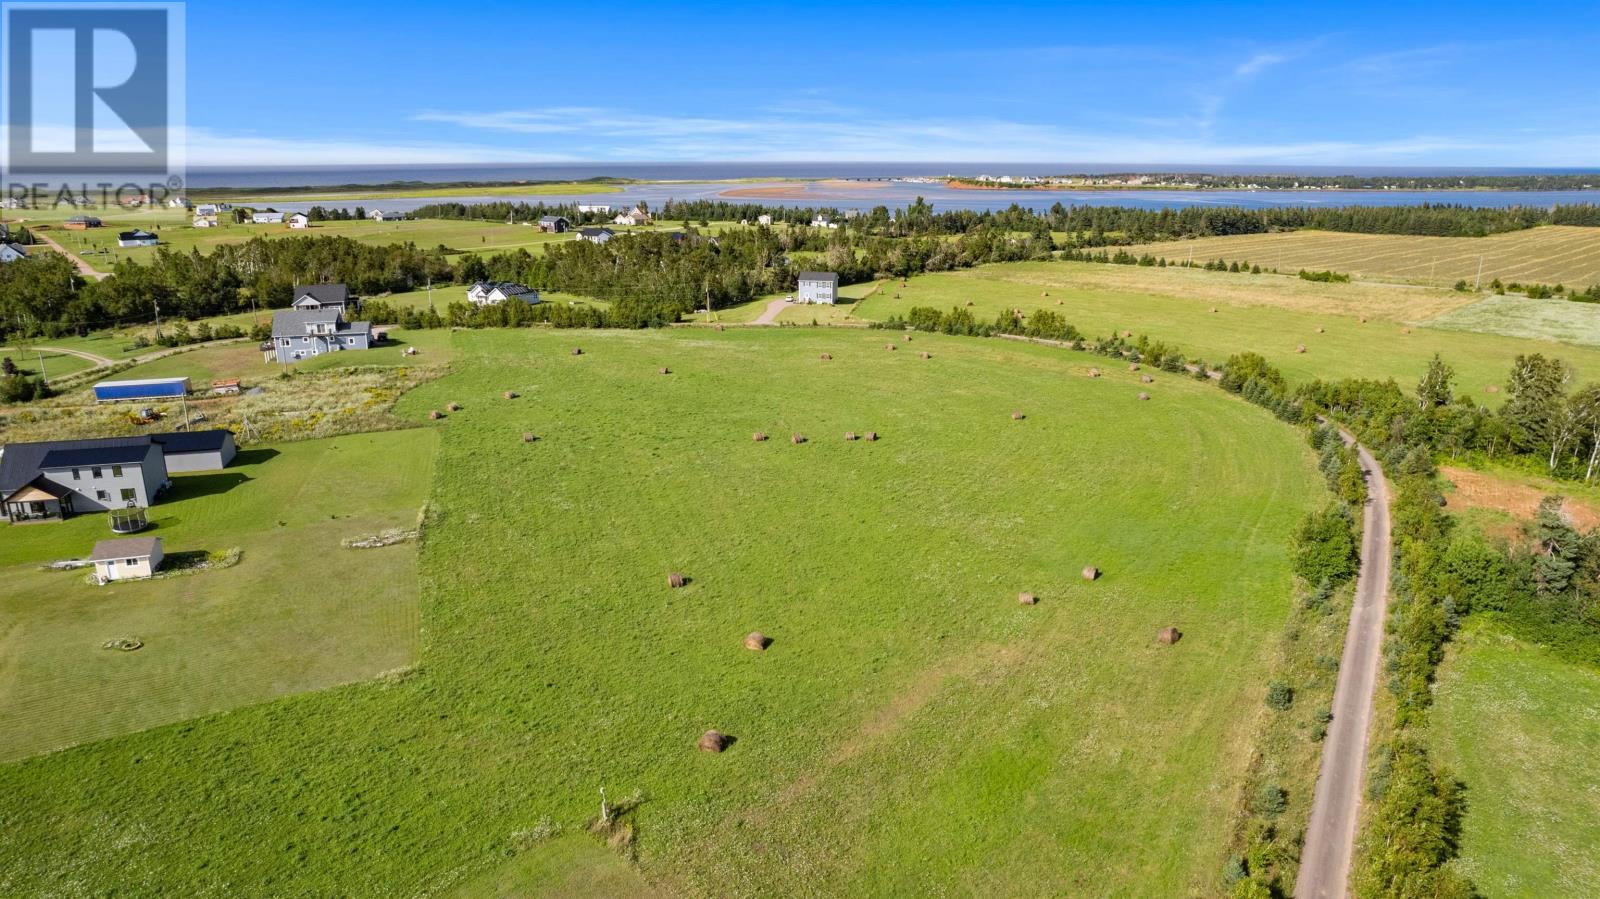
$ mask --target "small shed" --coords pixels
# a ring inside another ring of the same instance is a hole
[[[212,393],[218,395],[229,395],[241,393],[241,379],[235,378],[231,379],[217,379],[212,381],[211,386]]]
[[[161,537],[132,537],[100,541],[96,543],[90,561],[94,564],[96,581],[102,585],[117,580],[142,579],[151,577],[159,567],[164,557]]]

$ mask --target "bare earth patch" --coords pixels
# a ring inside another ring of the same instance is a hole
[[[1531,520],[1536,513],[1539,503],[1548,493],[1530,484],[1522,484],[1479,471],[1452,467],[1441,467],[1440,472],[1457,488],[1448,498],[1449,506],[1457,508],[1486,508],[1504,512],[1522,520]],[[1567,498],[1563,501],[1563,510],[1576,528],[1586,531],[1600,525],[1600,513],[1586,503]]]

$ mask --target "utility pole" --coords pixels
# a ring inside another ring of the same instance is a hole
[[[160,319],[159,300],[153,298],[152,301],[154,309],[155,319],[155,337],[158,342],[161,336],[160,325]]]
[[[42,351],[36,346],[36,354],[38,361],[41,380],[44,386],[48,387],[48,379],[45,370],[45,365],[42,356]]]
[[[1478,291],[1481,285],[1481,278],[1483,267],[1484,257],[1480,253],[1480,259],[1477,276],[1474,285],[1474,292]]]
[[[427,281],[427,289],[430,313],[434,311],[434,304],[431,286],[431,275]]]

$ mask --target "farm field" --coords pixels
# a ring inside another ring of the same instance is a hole
[[[1558,299],[1536,300],[1519,296],[1493,295],[1466,306],[1423,321],[1428,328],[1499,334],[1507,336],[1555,341],[1586,346],[1600,347],[1600,305]]]
[[[152,534],[162,536],[167,552],[242,550],[239,563],[231,567],[162,580],[97,587],[86,582],[85,571],[44,571],[38,566],[51,560],[86,557],[96,540],[111,538],[103,514],[84,515],[56,524],[8,526],[0,537],[0,574],[9,586],[0,599],[0,719],[0,761],[21,757],[373,676],[414,663],[418,642],[418,584],[415,543],[359,551],[340,548],[340,541],[415,523],[429,484],[438,436],[434,430],[416,429],[246,449],[224,472],[175,475],[173,490],[151,510]],[[139,638],[145,647],[130,653],[103,650],[103,641],[126,636]]]
[[[856,316],[880,320],[922,304],[946,311],[971,300],[974,317],[988,321],[1007,309],[1052,309],[1093,338],[1125,329],[1176,344],[1189,353],[1217,363],[1244,349],[1257,351],[1295,380],[1331,377],[1397,378],[1407,389],[1420,377],[1435,352],[1456,368],[1458,388],[1493,406],[1503,401],[1504,393],[1486,394],[1487,386],[1503,384],[1517,354],[1540,352],[1571,362],[1581,379],[1600,379],[1600,350],[1539,340],[1402,325],[1403,320],[1371,318],[1363,324],[1355,314],[1330,314],[1320,309],[1341,307],[1343,290],[1370,297],[1372,291],[1388,291],[1398,317],[1416,311],[1403,305],[1416,294],[1418,306],[1433,307],[1425,291],[1369,285],[1297,283],[1282,291],[1283,278],[1079,263],[1003,263],[912,278],[908,287],[879,292],[854,311]],[[1169,282],[1158,273],[1145,287],[1126,291],[1105,289],[1098,283],[1106,267],[1246,281],[1210,298],[1191,297],[1181,290],[1185,281]]]
[[[1173,261],[1242,261],[1290,273],[1302,270],[1331,270],[1370,280],[1388,280],[1447,287],[1462,279],[1476,284],[1482,259],[1481,285],[1487,286],[1496,277],[1503,282],[1534,283],[1584,288],[1600,282],[1600,228],[1552,225],[1482,237],[1438,237],[1342,233],[1311,230],[1204,238],[1135,245],[1126,249],[1137,254],[1149,253]]]
[[[1560,660],[1499,630],[1482,620],[1456,637],[1446,662],[1440,669],[1432,730],[1436,753],[1466,784],[1467,809],[1459,865],[1487,897],[1587,896],[1600,881],[1600,795],[1593,786],[1600,782],[1600,674]]]
[[[756,895],[967,892],[1177,895],[1214,893],[1272,657],[1292,600],[1286,536],[1324,491],[1300,434],[1210,385],[1160,374],[1147,386],[1125,371],[1087,379],[1092,357],[1043,347],[926,336],[889,353],[880,334],[802,329],[676,329],[663,332],[456,332],[453,373],[402,398],[406,416],[463,403],[427,433],[440,437],[421,561],[421,658],[411,674],[249,707],[0,767],[0,892],[100,891],[239,895],[241,883],[262,894],[557,895],[601,875],[628,893],[643,883],[668,893]],[[603,787],[624,812],[637,869],[584,832]],[[695,739],[712,726],[737,738],[723,755],[696,752]],[[340,491],[304,477],[295,490],[337,503]],[[366,455],[369,477],[416,446]],[[1186,635],[1176,647],[1157,646],[1154,632],[1173,623]],[[759,655],[740,645],[756,629],[774,639]],[[879,442],[843,441],[845,430],[878,431]],[[347,585],[318,576],[314,590],[339,594]],[[1106,572],[1091,584],[1077,574],[1088,563]],[[664,583],[674,569],[691,579],[678,591]]]
[[[41,339],[37,349],[33,346],[0,347],[0,357],[11,358],[21,373],[31,377],[42,373],[48,378],[58,378],[88,369],[94,363],[82,357],[44,349],[45,345],[56,346],[54,342]]]

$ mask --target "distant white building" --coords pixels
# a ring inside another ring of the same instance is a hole
[[[200,216],[217,216],[221,210],[217,204],[202,204],[194,208],[195,215]]]
[[[169,199],[167,205],[171,208],[181,208],[186,209],[190,207],[191,203],[186,197],[178,196]]]
[[[639,209],[633,209],[618,214],[613,220],[613,224],[631,226],[645,225],[651,223],[651,216],[646,212]]]
[[[28,255],[24,247],[15,243],[5,242],[7,243],[0,243],[0,264],[12,262],[27,258]]]
[[[260,211],[252,213],[252,223],[257,224],[283,224],[285,220],[285,213],[270,210],[266,211]]]
[[[599,244],[608,243],[616,234],[609,229],[601,227],[587,227],[578,229],[577,239]]]
[[[608,205],[586,204],[580,204],[576,207],[579,213],[609,214],[612,207]]]
[[[141,230],[118,232],[118,246],[123,248],[136,247],[147,247],[159,245],[159,237],[151,232]]]
[[[197,215],[192,222],[192,226],[196,228],[211,228],[218,227],[218,222],[215,216],[209,216]]]
[[[835,229],[839,227],[837,223],[832,221],[830,217],[820,214],[815,216],[811,223],[812,227]]]
[[[763,226],[771,226],[773,223],[773,218],[771,214],[762,214],[757,217],[757,224]]]
[[[292,229],[308,229],[311,223],[309,217],[303,213],[296,212],[287,216],[288,227]]]
[[[379,210],[373,210],[366,215],[369,220],[381,222],[386,221],[398,221],[404,219],[404,213]]]
[[[469,287],[467,293],[468,301],[477,306],[498,305],[509,300],[516,300],[535,305],[541,301],[539,291],[514,282],[496,281],[478,281]]]

